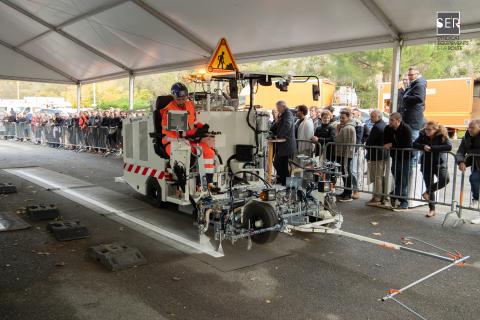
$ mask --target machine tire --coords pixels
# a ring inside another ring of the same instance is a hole
[[[250,220],[250,225],[254,230],[258,229],[270,227],[274,226],[278,223],[278,219],[272,206],[268,204],[263,202],[254,201],[246,205],[244,209],[244,227],[248,228]],[[279,231],[270,231],[258,234],[251,237],[252,241],[258,244],[262,244],[270,242],[274,240],[278,235]],[[262,227],[256,227],[255,222],[260,220],[264,222]]]
[[[159,183],[158,182],[155,178],[150,177],[147,181],[146,188],[146,195],[149,203],[154,206],[156,207],[160,207],[165,203],[161,200],[162,198],[162,190]]]

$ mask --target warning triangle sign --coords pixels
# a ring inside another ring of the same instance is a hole
[[[217,46],[215,51],[210,60],[207,70],[211,73],[221,73],[236,72],[238,69],[226,39],[225,38],[221,38]]]

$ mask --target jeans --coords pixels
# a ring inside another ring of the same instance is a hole
[[[353,181],[357,179],[352,174],[352,170],[351,172],[352,164],[352,158],[349,158],[337,157],[335,161],[341,164],[341,169],[342,175],[346,175],[346,177],[342,177],[344,188],[342,195],[346,196],[347,197],[351,197],[352,193]]]
[[[428,170],[428,168],[424,169],[422,173],[424,180],[426,188],[426,192],[428,192],[429,198],[429,210],[435,210],[435,192],[445,187],[449,182],[449,176],[446,167],[441,167],[436,169],[432,168],[432,170]],[[435,175],[437,178],[437,182],[434,182]]]
[[[392,199],[399,199],[401,204],[408,204],[407,198],[408,196],[408,186],[410,175],[411,163],[408,158],[404,158],[400,156],[401,157],[392,157],[392,163],[391,170],[393,175],[394,181],[394,188],[392,192]],[[404,198],[398,198],[402,196]]]
[[[469,178],[470,183],[471,187],[472,196],[473,200],[479,200],[480,186],[480,171],[475,170],[475,171],[472,172]]]
[[[358,189],[358,183],[357,176],[358,178],[359,160],[359,153],[358,149],[355,153],[354,151],[353,157],[350,163],[350,171],[352,175],[355,178],[352,178],[352,186],[354,191],[357,191]]]
[[[419,152],[417,151],[413,151],[415,152],[412,152],[411,162],[411,166],[414,167],[416,167],[418,159]],[[419,130],[412,129],[411,131],[412,133],[412,142],[416,140],[419,136]]]

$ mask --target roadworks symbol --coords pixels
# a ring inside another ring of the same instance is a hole
[[[217,73],[234,72],[238,70],[237,66],[226,39],[222,38],[217,45],[216,49],[210,60],[208,67],[208,72],[213,73]]]

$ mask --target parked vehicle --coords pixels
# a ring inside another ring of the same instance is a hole
[[[463,78],[437,79],[427,80],[426,98],[424,115],[426,119],[436,121],[445,125],[451,131],[464,130],[468,127],[468,122],[472,119],[480,117],[480,79],[475,79],[468,77]],[[378,83],[378,109],[388,113],[391,111],[390,102],[390,82]]]

